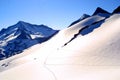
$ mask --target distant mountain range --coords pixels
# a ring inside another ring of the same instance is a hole
[[[57,33],[59,31],[57,30],[52,30],[54,29],[47,27],[49,26],[41,25],[34,25],[26,22],[20,21],[18,23],[5,29],[2,29],[0,32],[0,59],[4,59],[9,57],[20,53],[24,50],[36,44],[41,43],[47,40]]]

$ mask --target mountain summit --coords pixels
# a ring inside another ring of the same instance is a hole
[[[95,15],[99,13],[105,13],[110,14],[110,13],[103,9],[99,7],[98,7],[93,14],[94,15]]]
[[[120,6],[118,7],[112,12],[113,14],[116,13],[120,13]]]
[[[31,46],[35,45],[35,44],[43,42],[47,40],[58,32],[58,30],[52,30],[54,29],[47,27],[49,26],[41,25],[36,25],[21,21],[18,22],[18,23],[14,25],[9,27],[6,29],[2,29],[0,32],[0,47],[1,51],[0,54],[0,59],[3,59],[14,55],[17,54],[21,53],[23,50],[29,48]]]
[[[77,23],[86,18],[90,17],[91,16],[87,14],[83,14],[80,18],[69,25],[69,27]]]

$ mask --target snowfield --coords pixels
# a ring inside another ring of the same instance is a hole
[[[94,15],[83,20],[67,28],[62,30],[59,32],[49,40],[41,44],[37,44],[26,50],[22,53],[9,58],[4,60],[0,61],[0,80],[120,80],[120,75],[119,77],[120,71],[120,21],[120,14],[114,14],[109,17],[104,14],[103,15],[99,14],[98,15]]]

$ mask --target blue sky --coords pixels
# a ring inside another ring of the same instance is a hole
[[[44,24],[52,28],[57,29],[62,29],[66,27],[71,24],[71,22],[75,21],[76,19],[80,18],[80,16],[84,13],[90,14],[91,15],[97,7],[102,7],[104,9],[109,11],[110,13],[114,9],[120,5],[120,0],[0,0],[0,29],[5,28],[12,25],[17,23],[19,21],[23,21],[28,22],[34,24]]]

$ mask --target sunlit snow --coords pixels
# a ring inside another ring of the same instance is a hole
[[[98,15],[92,16],[83,20],[78,23],[60,31],[60,32],[49,40],[41,44],[38,44],[26,50],[22,53],[20,54],[4,60],[0,62],[0,80],[120,80],[119,73],[120,75],[120,43],[119,45],[120,37],[119,38],[120,30],[120,14],[115,14],[110,17],[106,19],[106,17]],[[94,23],[102,20],[106,20],[99,27],[95,29],[91,32],[83,36],[82,35],[78,33],[81,29]],[[69,42],[74,36],[75,34],[79,34],[79,36],[78,36],[70,42]],[[68,42],[70,43],[67,43],[69,44],[65,45],[64,44]]]

